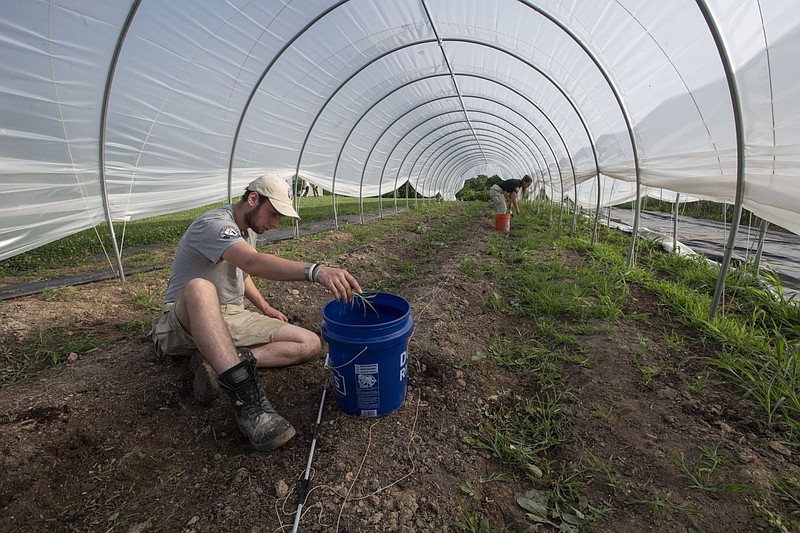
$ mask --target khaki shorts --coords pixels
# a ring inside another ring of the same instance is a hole
[[[271,342],[276,331],[287,323],[246,309],[242,305],[223,305],[219,307],[235,345],[239,347],[250,347],[265,344]],[[157,355],[191,355],[197,350],[194,340],[180,323],[173,308],[175,304],[169,303],[164,305],[162,312],[152,330],[152,337]]]

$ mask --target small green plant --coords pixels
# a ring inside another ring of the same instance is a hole
[[[475,363],[482,360],[486,359],[487,355],[483,352],[478,352],[473,355],[468,359],[459,363],[455,368],[461,369],[470,366]]]
[[[145,310],[153,311],[160,308],[159,294],[155,291],[149,288],[142,289],[134,289],[131,294],[132,300]]]
[[[659,367],[647,365],[640,365],[638,368],[639,372],[641,373],[644,380],[644,385],[649,386],[650,382],[661,373],[661,368]]]
[[[378,294],[375,292],[369,292],[359,293],[353,292],[353,298],[350,305],[354,307],[359,306],[363,308],[364,317],[366,316],[368,307],[376,316],[380,316],[372,301],[376,296]]]
[[[683,336],[679,333],[673,330],[674,331],[665,331],[663,336],[664,342],[666,346],[672,349],[682,349],[685,345],[685,340]]]
[[[696,373],[693,377],[684,380],[685,385],[693,392],[701,395],[712,381],[713,372],[708,370],[704,370]]]
[[[503,302],[503,297],[495,292],[486,300],[485,304],[488,309],[495,311],[499,311],[503,310],[505,306]]]
[[[560,531],[577,531],[586,524],[590,522],[600,515],[600,511],[591,507],[585,497],[580,497],[575,503],[560,498],[551,491],[533,489],[528,491],[522,496],[517,498],[517,503],[527,512],[526,516],[531,521],[537,524],[546,524],[552,526]]]
[[[467,256],[460,256],[458,259],[460,265],[463,272],[469,275],[475,275],[478,273],[477,270],[478,265],[476,260],[474,258]]]
[[[482,496],[478,490],[473,486],[471,482],[468,481],[463,483],[459,486],[460,490],[474,500],[478,501],[482,500]]]
[[[462,505],[462,514],[464,522],[455,524],[460,529],[473,533],[491,533],[492,530],[488,520],[480,517],[480,515],[476,512],[471,511]]]
[[[611,407],[607,407],[595,404],[593,407],[594,412],[598,415],[598,417],[607,422],[611,421],[613,417],[613,410]]]
[[[764,505],[757,501],[749,498],[748,500],[756,515],[763,518],[774,528],[780,533],[795,533],[796,531],[800,531],[800,523],[784,517],[777,512],[767,509]]]
[[[650,351],[650,341],[644,336],[641,333],[637,332],[637,342],[632,348],[632,356],[633,360],[637,363],[643,359]]]
[[[651,510],[655,518],[660,520],[665,512],[672,511],[679,511],[689,516],[700,514],[700,511],[691,507],[688,502],[682,502],[678,503],[673,501],[671,492],[663,494],[657,489],[653,488],[647,496],[641,494],[636,491],[632,491],[632,502],[636,504],[648,506]]]
[[[590,452],[588,452],[595,466],[605,474],[606,478],[606,485],[610,487],[616,494],[622,487],[622,482],[621,478],[614,468],[613,463],[613,456],[609,457],[607,461],[603,461]]]
[[[792,510],[792,514],[795,516],[800,517],[800,480],[785,473],[779,473],[779,479],[773,479],[769,481],[779,494],[782,499],[788,502]]]
[[[50,287],[43,290],[42,294],[42,298],[46,301],[54,301],[62,299],[62,297],[76,292],[76,288],[73,286],[59,286],[55,287]]]
[[[127,321],[122,325],[123,330],[127,333],[134,333],[145,334],[149,331],[152,326],[152,320],[150,319],[135,318]]]
[[[480,475],[480,483],[485,483],[505,481],[507,476],[501,472],[494,472],[492,473],[488,473]]]
[[[731,466],[732,462],[726,457],[718,452],[718,446],[699,445],[698,449],[700,454],[696,460],[689,462],[682,452],[677,456],[676,461],[683,477],[689,481],[689,488],[700,490],[711,493],[723,492],[736,493],[745,491],[749,488],[742,484],[729,484],[718,480],[723,470]]]

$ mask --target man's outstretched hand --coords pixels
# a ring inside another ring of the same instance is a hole
[[[347,303],[352,299],[352,292],[361,293],[362,289],[357,280],[347,270],[326,266],[321,268],[317,277],[317,282],[325,286],[332,294],[335,300]]]

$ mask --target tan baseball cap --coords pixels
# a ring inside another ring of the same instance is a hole
[[[248,191],[255,192],[270,199],[272,205],[281,215],[299,219],[300,217],[293,207],[288,183],[283,179],[276,176],[268,175],[263,175],[252,181],[247,187]]]

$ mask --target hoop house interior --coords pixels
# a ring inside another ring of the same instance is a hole
[[[700,198],[734,204],[795,233],[800,230],[800,85],[796,65],[800,50],[800,22],[790,0],[674,0],[666,3],[637,0],[526,0],[156,1],[6,0],[0,10],[0,112],[3,118],[0,161],[0,260],[87,228],[182,210],[239,195],[251,178],[267,172],[291,179],[297,175],[341,196],[370,197],[390,192],[409,183],[422,195],[453,200],[465,181],[480,173],[508,178],[530,173],[551,200],[594,209],[646,196]]]

